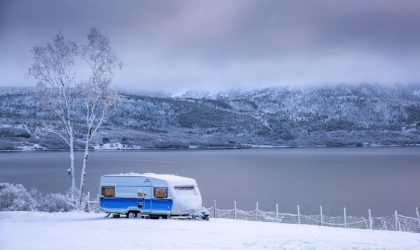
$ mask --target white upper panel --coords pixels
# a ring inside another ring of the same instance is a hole
[[[120,174],[115,174],[105,175],[102,177],[122,177],[126,176],[129,177],[144,177],[164,181],[173,186],[196,185],[196,181],[194,179],[175,175],[169,174],[164,174],[146,173],[142,174],[138,173],[122,173]]]

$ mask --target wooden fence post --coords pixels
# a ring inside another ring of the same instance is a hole
[[[258,212],[259,208],[258,207],[258,202],[256,202],[256,208],[255,219],[257,222],[258,218]]]
[[[234,218],[236,221],[237,217],[237,208],[236,201],[234,201]]]
[[[347,217],[346,212],[346,208],[345,206],[343,210],[344,214],[344,227],[347,228]]]
[[[373,227],[372,223],[373,224],[371,213],[371,209],[368,209],[369,219],[369,227],[372,231]]]
[[[322,227],[323,225],[323,215],[322,204],[320,207],[320,221]]]
[[[298,224],[301,224],[300,211],[300,207],[301,206],[297,205],[297,212]]]
[[[216,200],[214,200],[214,218],[216,218]]]
[[[87,192],[87,209],[90,213],[91,209],[91,208],[90,201],[91,203],[90,198],[90,192]]]
[[[400,231],[401,229],[399,225],[398,213],[396,209],[395,211],[395,229],[396,231]]]

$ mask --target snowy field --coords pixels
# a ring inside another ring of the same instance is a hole
[[[122,218],[116,219],[104,218],[104,214],[21,212],[0,212],[0,249],[125,249],[420,249],[420,234],[399,232],[331,228],[306,225],[293,225],[262,222],[238,221],[222,219],[212,219],[208,221],[152,220],[130,219]]]

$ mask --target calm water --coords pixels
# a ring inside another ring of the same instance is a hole
[[[367,209],[371,208],[374,215],[391,215],[395,209],[406,215],[415,215],[415,206],[420,206],[420,148],[341,148],[337,149],[314,148],[310,149],[266,149],[232,150],[124,152],[92,152],[87,172],[87,188],[93,195],[97,194],[100,175],[113,173],[138,172],[172,173],[195,178],[199,185],[205,206],[211,206],[216,199],[219,208],[232,208],[235,199],[240,209],[253,209],[257,200],[261,210],[274,210],[277,202],[281,211],[295,212],[296,204],[300,204],[302,213],[317,213],[322,203],[325,213],[332,215],[341,213],[343,206],[347,207],[348,215],[367,215]],[[29,188],[34,187],[43,192],[63,192],[70,186],[70,178],[67,174],[68,156],[66,152],[29,152],[27,153],[0,153],[0,182],[22,183]],[[76,163],[80,166],[80,160]]]

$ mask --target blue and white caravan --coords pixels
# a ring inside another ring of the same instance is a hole
[[[123,214],[130,218],[138,217],[161,218],[168,218],[174,216],[186,218],[203,219],[208,220],[209,214],[207,210],[202,207],[202,198],[196,182],[194,179],[174,175],[164,174],[144,173],[146,174],[129,173],[125,174],[115,174],[102,176],[100,180],[100,209],[105,212],[113,215],[113,217],[118,217]]]

